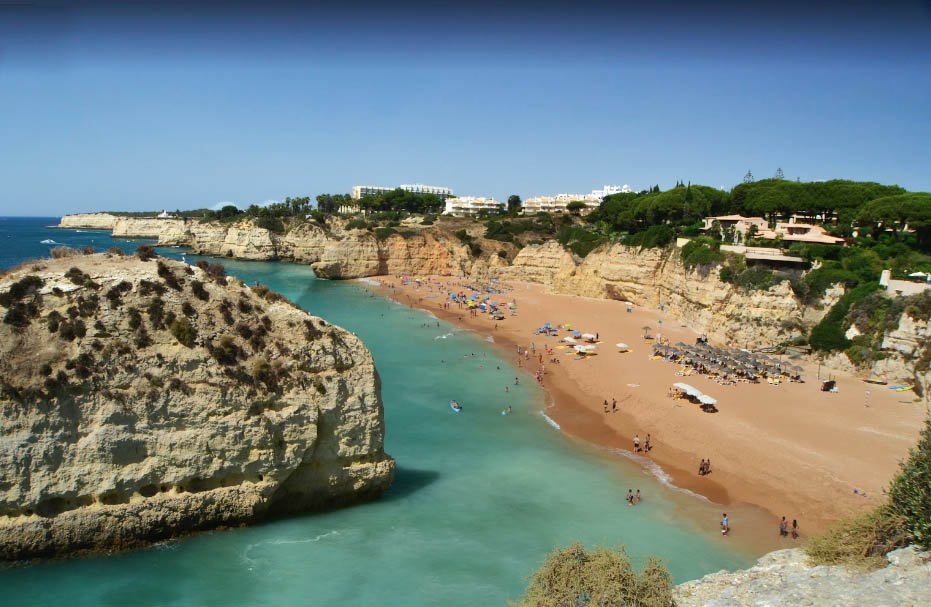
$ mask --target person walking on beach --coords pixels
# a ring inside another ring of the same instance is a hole
[[[729,523],[728,518],[726,513],[722,514],[721,527],[721,531],[722,535],[728,535],[729,531]]]
[[[788,524],[784,515],[779,524],[779,533],[780,537],[788,537]]]
[[[798,524],[796,519],[793,519],[792,524],[791,537],[794,539],[798,539],[799,535],[798,530]]]
[[[648,453],[650,452],[652,448],[651,439],[651,435],[648,433],[645,438],[644,447],[644,451]]]
[[[635,452],[639,452],[641,451],[640,440],[639,435],[635,435],[633,439],[633,444],[634,450]]]
[[[615,412],[619,409],[617,407],[617,403],[616,399],[612,399],[612,411]]]
[[[702,458],[698,471],[699,476],[700,475],[704,475],[705,465],[705,460],[706,459]]]
[[[603,404],[604,412],[607,413],[609,412],[609,408],[608,401],[605,399]]]

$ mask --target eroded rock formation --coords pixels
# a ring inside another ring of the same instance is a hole
[[[200,529],[248,523],[273,513],[333,507],[378,497],[392,481],[394,462],[383,450],[384,425],[379,380],[370,354],[355,336],[306,313],[262,288],[251,289],[234,279],[170,261],[113,257],[104,254],[43,261],[0,278],[0,503],[0,559],[53,556],[85,550],[118,549]]]
[[[804,306],[794,295],[786,281],[764,291],[749,291],[721,281],[716,271],[689,270],[682,264],[678,249],[641,249],[618,245],[600,248],[581,260],[575,258],[557,243],[551,241],[541,245],[533,245],[523,248],[509,267],[499,270],[498,274],[506,279],[536,282],[549,286],[553,292],[591,297],[613,299],[664,310],[700,333],[704,333],[715,340],[741,346],[783,341],[805,332],[807,328],[818,322],[843,292],[833,288],[816,306]]]

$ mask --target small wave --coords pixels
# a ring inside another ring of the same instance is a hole
[[[561,426],[551,418],[544,413],[546,412],[540,411],[539,413],[549,425],[558,431],[561,431]]]
[[[333,530],[316,536],[311,538],[295,539],[286,539],[282,538],[273,540],[267,543],[274,545],[302,544],[309,543],[314,543],[329,536],[336,536],[340,534],[338,530]]]
[[[434,337],[434,340],[443,339],[447,339],[450,337],[454,336],[454,332],[451,332],[446,334],[437,336]]]
[[[280,538],[272,540],[267,540],[247,545],[243,550],[240,557],[243,562],[251,572],[259,565],[259,560],[251,556],[252,551],[263,546],[272,545],[279,545],[300,544],[313,543],[330,536],[340,535],[339,530],[334,530],[323,533],[311,538],[296,539]]]
[[[39,242],[42,244],[52,245],[52,244],[56,245],[61,244],[51,239],[46,239]]]
[[[363,277],[358,279],[357,280],[362,283],[369,285],[375,286],[379,286],[381,284],[377,279]]]
[[[702,500],[711,503],[708,498],[691,490],[680,487],[674,484],[671,477],[654,461],[626,450],[617,448],[605,448],[605,450],[615,455],[618,455],[636,463],[642,467],[655,477],[660,483],[668,488]]]
[[[493,336],[486,336],[485,339],[485,341],[491,343],[495,343]]]
[[[176,551],[179,547],[180,543],[176,538],[166,540],[154,543],[150,548],[157,551]]]

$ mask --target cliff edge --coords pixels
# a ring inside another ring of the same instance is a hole
[[[782,550],[765,555],[751,569],[733,572],[718,572],[675,587],[675,598],[677,607],[753,607],[763,605],[770,607],[796,607],[800,605],[809,605],[841,607],[868,605],[872,607],[901,607],[926,605],[931,591],[931,556],[910,547],[893,551],[887,555],[888,564],[885,568],[867,573],[849,570],[839,566],[810,566],[803,551],[798,549]]]
[[[99,254],[36,262],[0,277],[0,503],[0,560],[46,557],[89,550],[122,549],[197,530],[252,522],[271,514],[329,508],[379,497],[393,480],[394,462],[383,450],[384,424],[379,379],[370,354],[357,337],[306,313],[263,287],[250,288],[224,275],[220,265],[202,269],[159,259],[148,260]]]

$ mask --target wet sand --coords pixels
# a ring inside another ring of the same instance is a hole
[[[677,376],[678,365],[650,358],[652,341],[642,339],[644,325],[676,342],[694,343],[697,335],[663,312],[635,307],[630,314],[622,302],[546,293],[542,285],[508,282],[509,292],[492,297],[517,304],[517,315],[496,322],[484,313],[474,317],[454,303],[446,310],[447,291],[459,291],[475,282],[447,277],[424,277],[424,282],[404,285],[398,277],[377,277],[380,293],[493,339],[496,345],[517,362],[517,347],[536,346],[536,354],[518,361],[533,376],[540,368],[539,355],[543,353],[543,384],[552,402],[546,413],[568,434],[604,448],[633,452],[632,436],[650,433],[654,449],[645,456],[660,466],[675,485],[704,496],[717,505],[733,508],[759,507],[770,514],[769,521],[755,520],[754,525],[776,524],[772,517],[798,519],[803,535],[820,531],[840,518],[869,509],[882,501],[882,492],[917,439],[926,411],[911,392],[900,393],[850,377],[836,377],[840,393],[821,393],[817,365],[805,364],[805,383],[718,385],[703,375]],[[571,324],[574,329],[599,334],[598,355],[579,360],[567,350],[556,349],[566,331],[553,338],[534,333],[545,323]],[[668,396],[670,385],[681,380],[716,398],[719,413],[705,413],[696,405]],[[697,472],[701,458],[711,458],[712,474],[700,477]],[[617,400],[618,412],[604,413],[603,402]],[[632,351],[621,354],[614,345],[624,341]],[[544,344],[554,349],[552,354],[544,354]]]

